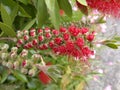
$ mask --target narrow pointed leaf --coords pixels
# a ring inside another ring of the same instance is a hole
[[[14,71],[13,73],[15,77],[19,80],[23,82],[28,82],[28,80],[25,75],[17,71]]]
[[[85,0],[77,0],[78,2],[85,6],[87,6],[87,1]]]
[[[10,16],[5,8],[3,4],[1,4],[1,15],[3,22],[9,26],[13,27],[12,26],[12,21]]]
[[[37,19],[38,27],[42,27],[45,23],[48,18],[48,13],[47,8],[45,2],[45,0],[38,0],[37,9],[38,13],[37,14]]]
[[[71,17],[72,15],[72,8],[70,2],[69,4],[69,0],[58,0],[58,3],[61,9],[63,9],[66,14]]]
[[[0,23],[0,27],[3,32],[8,36],[14,37],[15,35],[16,37],[16,34],[14,30],[9,26],[1,22]]]
[[[56,29],[59,29],[60,21],[59,8],[57,0],[45,0],[45,2],[49,11],[50,17],[52,23]]]
[[[34,19],[30,21],[23,29],[23,30],[27,30],[30,29],[35,22],[36,19]]]

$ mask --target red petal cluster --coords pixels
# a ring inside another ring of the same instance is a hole
[[[120,0],[87,0],[88,5],[92,8],[95,9],[97,9],[102,12],[108,14],[112,15],[116,17],[120,17]]]

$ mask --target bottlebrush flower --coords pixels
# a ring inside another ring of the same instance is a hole
[[[98,0],[100,1],[96,0],[87,0],[88,6],[89,6],[94,9],[96,9],[104,13],[112,15],[116,17],[120,17],[120,4],[118,0]]]
[[[48,76],[50,75],[47,75],[44,71],[40,71],[38,75],[39,80],[44,84],[48,84],[51,83],[52,79]],[[48,66],[51,65],[50,61],[49,63],[45,64]]]

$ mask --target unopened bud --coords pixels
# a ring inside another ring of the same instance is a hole
[[[22,68],[21,71],[21,73],[26,74],[28,73],[28,69],[24,68]]]
[[[18,61],[17,61],[15,62],[14,63],[14,69],[19,69],[19,65],[20,65]]]
[[[9,47],[9,45],[8,44],[4,44],[1,48],[2,51],[7,51]]]
[[[16,47],[12,47],[11,52],[17,52],[18,48]]]
[[[3,60],[7,59],[8,55],[7,53],[1,53],[1,59]]]
[[[8,61],[10,62],[7,62],[6,66],[9,68],[13,68],[13,66],[12,62]]]
[[[33,77],[34,75],[35,77],[36,71],[35,69],[34,69],[30,69],[28,73],[29,75]]]
[[[27,56],[28,54],[28,50],[24,49],[23,50],[21,53],[21,57],[23,57],[23,58]]]

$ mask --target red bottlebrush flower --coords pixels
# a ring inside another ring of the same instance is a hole
[[[38,42],[35,38],[32,42],[33,45],[37,45],[38,43]]]
[[[44,40],[44,36],[38,36],[38,39],[40,42]]]
[[[49,42],[49,47],[52,48],[54,47],[54,42],[52,41]]]
[[[60,32],[64,33],[65,31],[66,33],[67,29],[63,27],[60,27]]]
[[[84,34],[88,32],[88,28],[81,28],[81,33]]]
[[[51,34],[47,32],[45,35],[47,39],[50,39],[51,38]]]
[[[84,39],[82,38],[77,38],[76,42],[75,42],[78,47],[81,48],[84,46]]]
[[[62,43],[62,38],[57,37],[57,38],[54,39],[54,42],[59,45]]]
[[[90,34],[87,36],[87,40],[91,42],[94,40],[94,34]]]
[[[69,40],[70,36],[69,34],[65,33],[63,35],[64,40],[67,40],[65,41]]]
[[[51,81],[52,79],[48,76],[50,75],[47,75],[44,71],[40,71],[38,75],[39,80],[44,84],[48,84],[52,82]],[[52,64],[49,62],[45,65],[50,66]]]
[[[69,31],[73,36],[77,36],[80,32],[80,29],[72,25],[72,26],[69,27]]]
[[[35,29],[31,29],[29,34],[31,37],[35,37],[36,34]]]
[[[104,13],[112,15],[116,17],[120,17],[120,2],[119,4],[120,1],[116,0],[98,0],[100,1],[96,0],[87,0],[88,6],[89,6],[94,9],[96,9]]]
[[[59,14],[60,12],[60,16],[63,16],[64,14],[64,10],[60,9]]]
[[[42,29],[38,29],[38,34],[44,33],[43,32],[43,30]]]
[[[60,35],[59,34],[59,31],[57,30],[52,30],[52,33],[56,36]]]
[[[50,32],[50,28],[46,27],[44,30],[46,31],[44,32]]]
[[[22,39],[20,39],[16,42],[20,45],[24,43]]]
[[[23,37],[25,41],[29,40],[29,36],[28,35],[24,35],[24,37]]]

